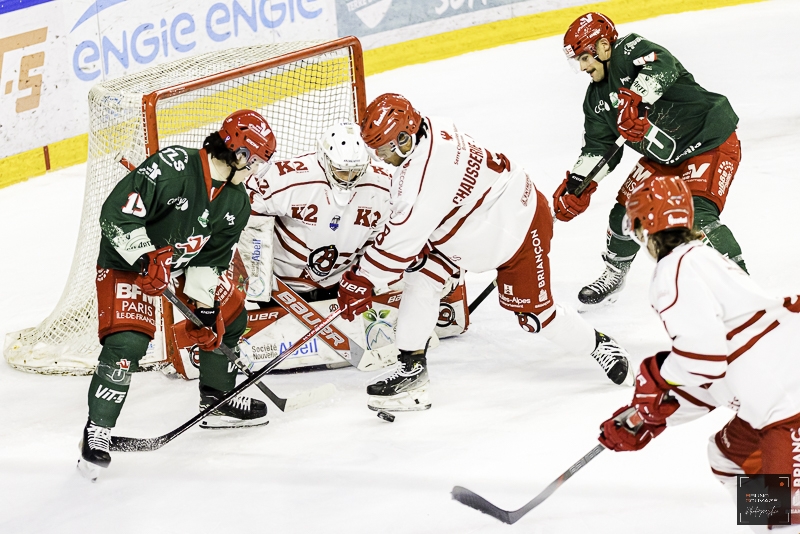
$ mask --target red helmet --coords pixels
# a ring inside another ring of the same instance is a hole
[[[361,135],[366,145],[374,150],[391,142],[396,142],[401,133],[412,135],[416,134],[422,124],[422,118],[420,114],[405,97],[398,94],[387,93],[379,96],[368,105],[363,119],[361,123]]]
[[[596,56],[596,42],[602,38],[606,38],[613,46],[618,37],[617,31],[612,21],[603,14],[595,12],[589,12],[576,19],[569,27],[564,37],[564,51],[568,58],[576,58],[586,53]]]
[[[257,156],[265,162],[269,161],[276,149],[277,144],[275,135],[266,120],[258,113],[251,110],[243,109],[233,113],[224,120],[219,133],[227,148],[233,151],[238,155],[243,154],[249,163],[253,156]]]
[[[693,200],[688,187],[682,179],[676,176],[656,176],[646,179],[635,188],[626,203],[627,226],[626,231],[631,234],[637,226],[641,226],[645,235],[652,235],[663,230],[677,228],[692,228],[694,215]]]

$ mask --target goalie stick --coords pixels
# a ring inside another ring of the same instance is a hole
[[[453,499],[463,504],[495,518],[507,524],[513,524],[545,500],[565,482],[602,452],[606,448],[601,444],[596,446],[546,487],[541,493],[522,507],[513,511],[501,509],[479,495],[466,488],[459,486],[453,488],[451,494]],[[635,408],[631,407],[614,419],[620,426],[624,426],[626,430],[634,434],[640,429],[643,423]]]
[[[369,357],[365,358],[365,350],[345,334],[332,326],[321,331],[318,337],[348,363],[359,370],[368,371],[386,367],[386,363],[372,351],[368,352]],[[282,307],[306,327],[311,328],[324,318],[314,308],[284,282],[275,275],[274,279],[277,285],[277,290],[272,293],[273,299]]]
[[[316,403],[331,397],[337,392],[334,384],[326,384],[305,392],[286,398],[281,398],[260,381],[254,383],[282,412],[291,411]],[[197,326],[203,328],[205,326],[190,308],[178,298],[170,289],[164,290],[164,295],[187,319]],[[235,365],[244,374],[249,377],[253,375],[252,371],[243,364],[232,349],[222,342],[219,348],[229,361]]]
[[[161,436],[153,438],[135,438],[116,436],[111,437],[110,451],[150,451],[159,449],[198,423],[218,407],[232,399],[268,373],[293,353],[295,349],[289,347],[268,364],[227,393],[205,409],[177,428]],[[326,317],[323,321],[303,336],[292,346],[303,345],[319,333],[343,312],[343,308],[339,308]],[[359,304],[359,300],[353,304]]]

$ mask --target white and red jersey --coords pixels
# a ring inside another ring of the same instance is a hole
[[[658,262],[651,286],[650,299],[673,342],[672,349],[661,367],[662,377],[672,384],[706,389],[717,405],[738,410],[738,416],[756,429],[796,416],[800,411],[800,312],[800,305],[793,299],[772,296],[762,290],[733,262],[698,241],[679,246]]]
[[[274,162],[265,173],[251,176],[245,183],[252,202],[252,209],[255,214],[275,216],[275,232],[273,252],[273,269],[275,274],[296,290],[305,291],[320,287],[326,288],[337,284],[343,272],[356,261],[365,246],[370,244],[390,215],[390,171],[378,165],[371,165],[354,188],[343,190],[330,184],[314,153],[295,158]]]
[[[482,272],[498,267],[511,258],[520,247],[528,231],[536,209],[537,197],[534,185],[522,167],[510,161],[502,154],[489,150],[458,129],[449,118],[427,117],[422,127],[428,129],[413,152],[394,173],[391,181],[392,203],[391,218],[373,244],[366,251],[359,264],[359,274],[368,278],[379,291],[397,281],[426,247],[434,248],[456,265],[468,271]]]

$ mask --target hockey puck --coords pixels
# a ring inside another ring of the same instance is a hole
[[[378,411],[377,416],[382,419],[388,422],[392,422],[395,420],[395,416],[385,411]]]

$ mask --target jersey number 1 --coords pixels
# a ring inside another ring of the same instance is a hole
[[[123,206],[121,211],[126,214],[131,214],[138,217],[144,217],[146,214],[146,210],[144,205],[139,194],[135,192],[129,193],[127,205]]]

